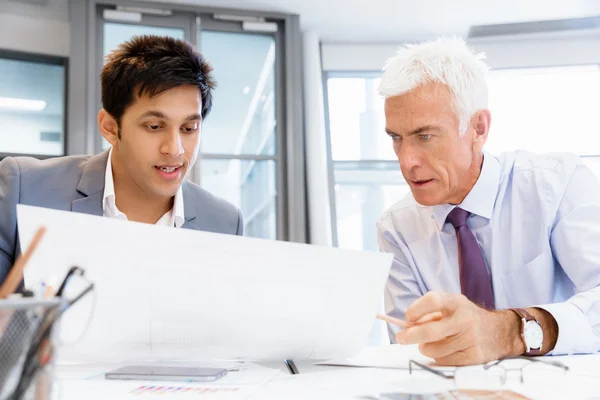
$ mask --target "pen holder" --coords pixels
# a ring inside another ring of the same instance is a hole
[[[0,400],[16,400],[27,399],[44,400],[50,398],[51,392],[54,352],[54,344],[52,332],[62,304],[60,299],[56,298],[45,300],[30,298],[18,298],[0,301]]]

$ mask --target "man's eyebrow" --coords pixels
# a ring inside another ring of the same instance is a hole
[[[187,121],[202,120],[202,118],[200,114],[193,114],[189,116],[184,120]]]
[[[154,117],[165,120],[169,120],[169,118],[163,113],[159,111],[150,110],[141,115],[138,119],[139,120],[149,117]],[[201,120],[202,118],[200,114],[197,113],[195,114],[190,115],[184,119],[185,122],[197,120]]]
[[[159,111],[156,111],[150,110],[141,115],[138,119],[139,120],[149,117],[155,117],[161,119],[168,119],[166,115],[163,113]]]
[[[420,134],[424,132],[435,130],[433,131],[439,131],[440,129],[438,126],[434,125],[424,125],[410,132],[409,132],[407,136],[412,136]]]
[[[438,126],[434,125],[424,125],[408,133],[406,136],[412,136],[420,134],[424,132],[435,130],[435,131],[439,131],[440,129]],[[386,128],[385,130],[388,135],[395,135],[400,136],[399,134],[392,131]]]

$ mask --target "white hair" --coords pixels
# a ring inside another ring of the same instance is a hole
[[[486,56],[482,53],[476,54],[469,49],[463,39],[458,37],[447,37],[419,44],[400,47],[396,55],[388,60],[383,68],[384,72],[378,89],[380,94],[385,98],[404,94],[411,91],[421,85],[436,82],[446,85],[454,95],[454,108],[457,114],[459,122],[459,134],[464,134],[473,115],[479,110],[487,108],[488,102],[488,93],[486,79],[488,67],[483,60]]]

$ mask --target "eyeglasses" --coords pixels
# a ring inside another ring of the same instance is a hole
[[[457,368],[452,371],[446,371],[432,368],[413,360],[409,361],[409,371],[411,375],[415,366],[444,379],[453,380],[456,389],[485,389],[491,391],[499,391],[505,387],[509,378],[517,374],[519,383],[526,386],[549,385],[561,386],[570,368],[560,362],[524,357],[506,358],[491,362],[482,366],[464,367]]]
[[[87,331],[92,320],[94,314],[96,302],[96,293],[94,289],[94,285],[88,278],[82,268],[73,265],[62,282],[57,291],[56,296],[60,297],[64,300],[66,308],[69,308],[69,312],[61,316],[61,328],[57,338],[60,345],[62,346],[75,344],[80,341]],[[90,292],[92,296],[85,296]]]

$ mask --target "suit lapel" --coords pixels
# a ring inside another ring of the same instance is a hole
[[[191,222],[186,220],[182,226],[180,227],[183,229],[200,230],[195,224]]]
[[[82,213],[100,216],[104,215],[102,201],[104,191],[106,167],[108,160],[109,151],[107,150],[90,158],[86,163],[83,170],[81,178],[77,187],[77,191],[84,197],[77,199],[72,202],[72,211]]]
[[[72,211],[75,212],[99,216],[103,216],[103,209],[102,204],[103,190],[90,196],[85,197],[72,201]]]
[[[190,198],[190,191],[189,184],[184,180],[182,187],[182,191],[184,203],[184,215],[185,221],[181,228],[199,230],[198,226],[193,222],[196,218],[196,211],[193,203]]]

